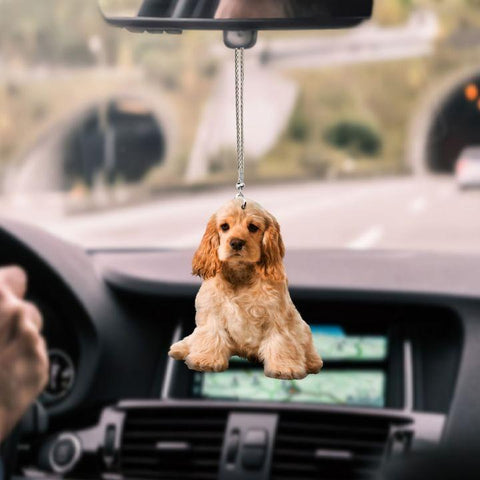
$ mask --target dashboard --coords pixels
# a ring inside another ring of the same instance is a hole
[[[45,334],[51,358],[50,383],[38,401],[49,425],[26,431],[20,443],[16,472],[18,479],[52,475],[74,478],[139,479],[161,478],[254,479],[318,478],[319,471],[329,473],[329,478],[364,478],[365,472],[373,474],[391,457],[445,443],[455,445],[478,441],[480,428],[479,381],[480,355],[480,258],[420,253],[316,251],[290,251],[285,259],[292,299],[311,328],[316,348],[325,360],[322,372],[302,380],[280,381],[264,377],[260,365],[233,357],[226,372],[201,374],[167,357],[169,345],[194,329],[194,298],[200,282],[189,275],[192,251],[133,250],[117,251],[85,251],[32,227],[4,220],[0,225],[0,264],[20,263],[30,274],[28,297],[40,306],[45,320]]]

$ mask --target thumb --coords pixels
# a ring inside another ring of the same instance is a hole
[[[0,267],[0,288],[5,288],[11,292],[19,298],[23,298],[26,292],[27,286],[27,275],[25,271],[20,267],[16,266],[7,266],[5,267]]]

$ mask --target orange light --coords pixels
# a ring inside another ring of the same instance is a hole
[[[477,99],[479,92],[478,93],[478,88],[475,84],[471,83],[465,87],[464,92],[465,96],[468,101],[473,101]]]
[[[455,168],[456,172],[458,172],[458,173],[465,168],[466,164],[466,160],[463,158],[462,158],[458,161],[457,162]]]

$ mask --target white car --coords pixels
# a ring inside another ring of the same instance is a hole
[[[480,187],[480,146],[471,146],[473,147],[468,147],[462,150],[455,164],[455,175],[457,183],[460,188]]]

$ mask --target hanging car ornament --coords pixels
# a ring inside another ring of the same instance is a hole
[[[174,359],[183,360],[190,369],[203,372],[218,372],[226,370],[231,356],[236,355],[264,364],[265,376],[282,379],[300,379],[320,371],[323,363],[315,348],[310,327],[301,317],[290,298],[283,261],[285,249],[277,219],[257,203],[244,197],[245,177],[243,102],[244,72],[244,47],[235,47],[235,94],[238,179],[236,185],[237,193],[234,199],[228,202],[212,215],[192,262],[193,274],[201,277],[203,281],[195,301],[196,315],[196,326],[193,333],[171,346],[169,354]],[[243,36],[236,32],[235,40],[241,43]]]

